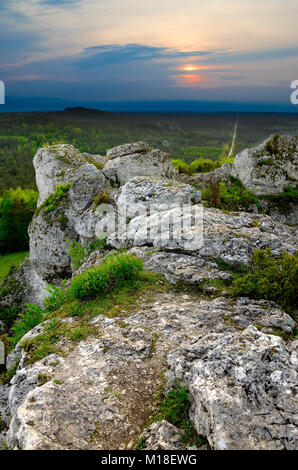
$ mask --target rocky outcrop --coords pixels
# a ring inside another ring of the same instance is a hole
[[[198,433],[206,436],[212,448],[218,450],[252,449],[259,450],[297,450],[298,440],[296,394],[297,396],[297,340],[288,350],[282,339],[275,336],[264,334],[251,325],[242,332],[220,333],[213,333],[181,347],[169,355],[168,360],[170,367],[168,378],[169,382],[175,381],[177,377],[187,384],[193,399],[192,419]]]
[[[243,213],[226,213],[216,209],[203,209],[198,206],[189,206],[184,209],[179,208],[156,213],[148,216],[144,215],[136,217],[128,224],[127,229],[123,234],[111,233],[107,239],[108,243],[117,248],[128,246],[152,246],[161,250],[185,252],[195,256],[199,255],[207,258],[220,259],[233,266],[247,265],[250,261],[254,248],[264,249],[267,245],[276,256],[282,254],[283,250],[293,254],[297,248],[296,230],[273,221],[270,217]],[[164,231],[162,227],[170,227],[169,233]]]
[[[295,379],[294,370],[287,347],[280,338],[266,334],[248,326],[256,323],[267,333],[274,332],[276,327],[290,333],[296,323],[275,305],[268,302],[252,302],[247,299],[240,299],[236,302],[222,297],[204,301],[182,294],[164,293],[151,301],[145,301],[139,311],[123,319],[98,317],[91,323],[98,328],[99,336],[90,337],[74,347],[68,341],[63,344],[64,356],[51,355],[31,365],[27,362],[27,353],[18,345],[19,367],[9,390],[9,406],[11,417],[7,440],[9,448],[34,449],[101,449],[132,448],[136,443],[149,414],[153,412],[154,396],[162,386],[162,371],[170,370],[166,375],[168,388],[177,376],[188,385],[192,395],[192,417],[198,432],[206,436],[212,448],[261,448],[265,446],[270,449],[294,447],[294,436],[292,429]],[[263,421],[262,433],[257,444],[258,429],[250,431],[257,420]],[[238,428],[252,432],[252,438],[244,440],[237,432]],[[160,426],[155,438],[147,442],[154,447],[160,440]],[[249,404],[250,393],[256,393],[261,402]],[[171,441],[181,446],[171,428]],[[39,333],[38,329],[28,334],[30,338]],[[270,432],[275,425],[274,438],[270,439]],[[214,427],[212,419],[223,424]],[[260,384],[258,391],[253,388],[258,380]],[[16,359],[15,352],[9,364]],[[253,379],[251,392],[248,386]],[[164,359],[168,354],[168,366]],[[285,401],[288,392],[290,401]],[[217,404],[217,395],[222,401]],[[227,413],[223,417],[226,403]]]
[[[213,172],[197,174],[194,180],[198,186],[204,187],[212,181],[227,181],[230,176],[239,179],[244,186],[252,191],[257,195],[272,195],[282,193],[285,187],[296,187],[298,183],[298,140],[296,136],[286,135],[282,136],[271,136],[261,144],[255,148],[247,149],[237,154],[233,163],[224,164],[219,168]]]
[[[115,148],[106,153],[109,159],[105,167],[104,172],[113,185],[123,185],[132,178],[136,176],[148,176],[160,178],[175,178],[177,175],[170,158],[168,154],[159,150],[154,150],[145,143],[143,142],[137,142],[139,143],[129,144]]]
[[[42,303],[48,281],[58,284],[65,278],[100,264],[108,254],[124,247],[142,259],[145,269],[164,275],[176,288],[172,288],[164,279],[159,281],[164,288],[143,295],[136,307],[109,318],[104,314],[86,321],[93,332],[80,341],[71,342],[67,335],[57,343],[55,352],[33,363],[26,343],[44,332],[45,326],[39,325],[27,333],[7,358],[7,367],[16,367],[16,373],[9,385],[0,385],[0,417],[6,424],[0,436],[11,449],[133,449],[141,437],[145,449],[184,450],[180,429],[165,421],[148,425],[148,416],[154,418],[157,404],[154,397],[163,390],[167,393],[179,378],[190,391],[191,409],[190,418],[198,434],[204,436],[210,449],[298,449],[295,414],[297,388],[297,341],[291,341],[296,322],[274,302],[231,297],[227,288],[232,279],[232,272],[219,266],[241,267],[249,265],[254,249],[269,247],[274,256],[297,251],[297,233],[295,229],[277,222],[267,215],[227,212],[201,207],[201,193],[190,184],[178,182],[175,171],[167,155],[142,142],[111,148],[106,158],[82,154],[71,146],[61,145],[40,149],[34,160],[40,192],[39,205],[30,228],[30,258],[11,276],[13,289],[0,301]],[[74,270],[67,250],[68,240],[75,240],[86,246],[98,238],[105,238],[110,247],[92,252],[78,270]],[[65,326],[75,325],[75,316],[59,320]]]
[[[281,193],[285,187],[290,186],[295,187],[298,183],[298,138],[290,135],[271,137],[259,146],[253,149],[247,149],[235,156],[234,167],[236,175],[246,188],[252,190],[258,195],[268,195]]]
[[[224,164],[219,168],[212,172],[198,174],[191,178],[192,183],[201,189],[207,187],[215,182],[223,182],[227,184],[231,184],[231,177],[240,180],[244,187],[254,192],[255,194],[260,196],[258,205],[252,204],[246,208],[247,212],[268,214],[275,220],[279,222],[294,226],[298,226],[298,206],[295,200],[284,200],[278,201],[274,196],[282,195],[284,189],[289,187],[296,188],[298,184],[298,141],[297,137],[289,135],[282,136],[272,136],[260,145],[254,148],[245,150],[237,154],[233,163]],[[190,179],[185,177],[182,180]]]
[[[38,207],[53,193],[54,193],[58,185],[64,184],[68,182],[73,182],[81,179],[90,183],[98,177],[98,168],[103,169],[107,159],[99,155],[82,154],[75,148],[71,145],[63,144],[40,148],[34,157],[33,162],[36,174],[36,181],[39,193]]]

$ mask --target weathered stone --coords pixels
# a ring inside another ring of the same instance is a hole
[[[145,430],[140,437],[140,438],[144,440],[144,450],[184,450],[185,446],[181,440],[181,435],[182,431],[171,424],[164,420],[163,421],[154,423]]]
[[[182,346],[168,356],[170,368],[168,375],[168,384],[173,384],[178,377],[189,388],[193,402],[191,416],[198,433],[206,436],[212,448],[216,450],[297,450],[298,442],[297,417],[297,372],[291,364],[291,348],[287,348],[282,339],[275,336],[266,335],[252,326],[239,333],[212,333]]]
[[[159,150],[151,150],[150,147],[147,151],[143,150],[140,151],[138,145],[136,145],[136,153],[131,153],[132,150],[128,151],[125,145],[123,151],[121,148],[111,149],[111,155],[116,155],[106,163],[104,173],[109,180],[115,184],[123,185],[135,176],[147,176],[161,178],[175,178],[177,173],[168,154]],[[145,148],[142,144],[141,149]]]
[[[115,147],[107,151],[107,157],[108,159],[112,159],[129,155],[144,153],[148,153],[152,150],[150,146],[145,142],[140,141],[140,142],[131,143]]]
[[[268,246],[272,251],[274,256],[281,255],[285,251],[293,254],[297,249],[297,241],[296,230],[274,221],[268,216],[243,213],[227,213],[214,209],[204,209],[200,206],[193,206],[184,210],[176,209],[155,213],[149,216],[140,216],[133,219],[128,225],[127,232],[110,234],[107,239],[108,243],[117,248],[125,246],[153,246],[158,249],[183,252],[204,257],[222,260],[228,264],[234,266],[246,265],[250,262],[252,254],[255,249],[263,249]],[[195,214],[196,218],[193,226],[193,218]],[[199,209],[203,210],[202,215]]]
[[[11,383],[9,397],[9,406],[11,417],[7,441],[10,448],[33,449],[103,449],[125,448],[133,439],[137,440],[146,421],[155,394],[161,387],[161,371],[166,369],[164,359],[169,351],[175,351],[169,355],[170,370],[168,386],[171,378],[182,376],[186,380],[188,368],[178,368],[176,357],[182,357],[186,343],[195,344],[206,337],[206,350],[221,352],[216,348],[219,337],[224,348],[222,354],[223,362],[217,373],[213,363],[213,373],[218,375],[228,361],[254,365],[257,356],[260,368],[261,356],[258,335],[262,338],[270,354],[272,372],[288,366],[288,374],[283,377],[289,386],[293,375],[291,362],[282,364],[281,353],[271,353],[271,349],[283,344],[280,338],[268,336],[258,332],[253,335],[254,341],[246,350],[241,347],[246,340],[246,332],[242,338],[240,331],[255,322],[268,331],[274,331],[275,325],[282,326],[288,331],[296,324],[288,316],[269,303],[246,301],[233,302],[229,299],[219,298],[209,301],[192,300],[190,296],[170,293],[161,295],[150,303],[144,303],[141,310],[121,321],[117,318],[110,319],[100,316],[93,321],[93,326],[97,325],[101,336],[88,338],[69,350],[64,357],[53,355],[27,366],[26,355],[21,346],[17,345],[18,354],[13,353],[9,359],[10,365],[19,357],[20,363],[17,372]],[[279,437],[284,435],[287,428],[286,418],[292,420],[290,407],[284,414],[285,419],[277,431]],[[211,446],[217,446],[217,428],[207,437]],[[245,394],[246,382],[239,381],[236,388],[240,394]],[[271,402],[272,416],[278,412],[280,402]],[[221,409],[214,408],[214,420],[222,420]],[[197,403],[191,382],[187,382],[192,393],[193,411]],[[42,331],[37,327],[25,337],[23,341]],[[241,448],[243,442],[234,436],[233,446]],[[214,382],[215,393],[220,393],[222,382]],[[265,380],[268,375],[260,378],[262,390],[266,390]],[[40,376],[50,379],[45,385],[40,383]],[[199,414],[192,414],[196,427]],[[258,374],[266,369],[268,361],[262,358],[265,364]],[[268,447],[276,448],[273,440],[268,442]],[[250,430],[250,426],[247,420],[242,426]],[[267,400],[265,391],[263,407],[267,407]],[[229,425],[229,413],[225,422]]]
[[[133,218],[141,214],[163,210],[168,210],[172,208],[198,203],[201,199],[201,193],[189,185],[175,182],[165,179],[161,179],[149,177],[135,177],[125,184],[117,201],[119,213],[125,215],[129,218]]]
[[[278,194],[282,192],[285,187],[290,186],[295,187],[298,182],[298,139],[294,136],[286,135],[278,138],[276,151],[273,149],[270,153],[268,150],[268,144],[273,145],[273,136],[262,144],[254,149],[246,149],[235,157],[234,166],[237,176],[246,188],[253,190],[257,194]]]

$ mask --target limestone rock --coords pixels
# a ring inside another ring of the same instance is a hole
[[[274,137],[271,137],[262,144],[254,149],[247,149],[237,155],[234,162],[234,166],[237,176],[246,188],[253,190],[256,194],[263,195],[278,194],[282,192],[285,187],[290,186],[295,187],[298,182],[298,141],[296,136],[286,135],[278,138],[276,142],[276,148],[274,148]]]
[[[144,267],[150,271],[159,273],[164,275],[168,281],[174,284],[180,282],[199,287],[200,283],[204,283],[206,281],[220,280],[228,282],[232,280],[232,275],[225,271],[221,271],[216,263],[199,256],[191,256],[191,255],[152,250],[151,248],[145,247],[137,247],[129,250],[129,252],[134,254],[143,260]]]
[[[130,144],[111,149],[108,153],[109,159],[104,169],[104,173],[109,180],[114,184],[123,185],[135,176],[148,176],[160,178],[175,178],[177,173],[168,154],[159,150],[152,150],[146,143],[140,142],[142,143]]]
[[[268,303],[240,300],[236,302],[223,298],[201,301],[177,294],[165,293],[143,304],[140,310],[120,322],[119,318],[106,318],[102,316],[94,319],[92,324],[98,328],[99,336],[88,338],[75,345],[64,343],[64,356],[51,355],[33,364],[28,364],[27,355],[20,343],[8,359],[11,365],[17,358],[21,361],[9,388],[9,429],[7,439],[9,449],[116,449],[128,446],[132,439],[138,440],[152,406],[154,396],[162,384],[161,371],[165,370],[165,357],[170,350],[168,384],[176,377],[181,377],[189,386],[192,394],[193,408],[192,419],[199,433],[207,436],[211,446],[218,447],[218,430],[214,427],[214,433],[197,427],[200,416],[197,406],[200,395],[192,379],[196,374],[197,345],[203,342],[205,346],[200,349],[206,358],[206,373],[214,387],[209,397],[221,395],[223,384],[228,383],[235,394],[241,398],[247,395],[249,378],[261,380],[257,392],[267,413],[269,409],[268,420],[282,415],[280,425],[276,427],[277,439],[286,434],[292,437],[292,397],[294,356],[289,356],[281,339],[269,336],[253,328],[253,334],[240,331],[257,322],[264,329],[274,331],[275,325],[282,326],[288,331],[296,324],[275,306]],[[230,407],[223,416],[224,408],[216,405],[213,409],[215,422],[222,422],[229,429],[234,427],[234,415],[229,415]],[[281,380],[276,388],[284,390],[283,397],[284,403],[274,399],[274,389],[268,390],[267,383],[271,375]],[[240,434],[233,434],[230,446],[236,448],[244,446]],[[248,418],[242,420],[241,429],[247,433],[252,429]],[[152,438],[152,445],[163,440],[164,433],[157,429],[156,439]],[[185,355],[186,344],[194,345],[191,358]],[[26,339],[41,332],[40,326],[26,334]],[[275,448],[277,440],[268,438],[266,448]],[[252,404],[252,415],[257,423],[265,418],[256,414]],[[234,413],[243,413],[232,401]],[[175,430],[171,429],[171,442],[175,441]],[[242,379],[242,366],[247,374],[247,379]],[[286,390],[289,390],[289,401],[286,409]],[[246,448],[250,446],[252,441],[247,441]],[[48,382],[40,382],[45,376]],[[202,424],[206,422],[203,412]],[[230,383],[234,378],[234,388]]]
[[[287,348],[282,339],[259,332],[255,327],[251,326],[240,333],[219,334],[213,333],[180,347],[168,357],[170,368],[168,378],[171,383],[178,377],[189,388],[193,402],[191,415],[197,432],[206,436],[212,448],[216,450],[297,450],[298,442],[297,417],[297,372],[291,363],[292,348]]]
[[[68,240],[95,240],[95,227],[99,218],[96,213],[93,204],[94,198],[110,185],[101,171],[89,162],[91,157],[81,154],[71,146],[65,145],[59,145],[42,149],[37,152],[34,160],[37,184],[40,192],[40,206],[34,217],[29,229],[30,241],[30,261],[37,275],[48,282],[52,282],[56,279],[67,278],[71,277],[71,261],[66,249],[68,244]],[[62,192],[54,193],[58,185],[62,185]],[[53,202],[46,198],[50,195],[54,198]]]
[[[39,149],[34,157],[33,162],[36,174],[36,181],[39,193],[38,207],[55,191],[57,186],[81,178],[86,179],[90,177],[98,175],[98,169],[90,162],[99,163],[97,156],[92,157],[87,154],[82,154],[75,148],[71,145],[65,144],[60,144]]]
[[[227,213],[214,209],[204,209],[200,206],[190,206],[184,210],[176,209],[155,213],[149,216],[142,216],[136,217],[129,223],[126,232],[110,234],[107,239],[108,243],[117,248],[125,246],[131,247],[136,246],[152,246],[158,249],[170,251],[178,251],[215,259],[220,259],[232,266],[246,265],[250,262],[253,251],[257,248],[264,249],[267,245],[275,256],[281,255],[284,250],[292,254],[297,250],[297,234],[296,230],[274,221],[268,216],[243,213]]]
[[[191,186],[186,184],[177,183],[167,179],[161,179],[149,177],[135,177],[126,183],[123,187],[120,195],[118,199],[118,210],[121,214],[125,214],[129,218],[133,218],[137,215],[169,209],[185,205],[189,205],[200,202],[201,198],[201,193]]]
[[[146,153],[152,150],[150,146],[145,142],[141,141],[138,142],[132,143],[131,143],[118,146],[108,150],[107,153],[107,157],[108,159],[112,159],[125,156],[127,155]]]
[[[185,448],[181,440],[181,430],[177,428],[167,421],[163,420],[163,421],[154,423],[145,430],[140,437],[140,438],[144,440],[144,450],[184,450]]]

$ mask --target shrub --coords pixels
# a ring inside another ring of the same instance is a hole
[[[72,240],[67,247],[66,250],[72,260],[72,264],[74,268],[74,269],[78,269],[84,262],[88,254],[88,249],[79,242],[75,241],[77,240]]]
[[[251,191],[245,188],[241,182],[235,178],[231,177],[229,184],[214,181],[210,183],[207,188],[202,190],[202,197],[207,201],[209,206],[216,207],[220,209],[227,210],[235,211],[241,209],[247,209],[250,205],[255,204],[259,207],[259,200],[257,196]]]
[[[47,290],[50,294],[51,295],[43,299],[44,308],[44,312],[47,313],[53,312],[57,310],[67,301],[69,297],[69,293],[67,287],[66,289],[65,281],[63,281],[61,288],[59,287],[48,284]]]
[[[71,183],[70,182],[63,185],[59,185],[56,187],[56,191],[47,198],[41,206],[37,209],[36,214],[37,216],[43,209],[46,214],[53,212],[68,195],[69,191],[71,187]]]
[[[278,134],[275,135],[275,136],[266,143],[265,148],[268,152],[271,155],[278,154],[279,138],[280,138]]]
[[[298,187],[293,188],[295,187],[287,186],[289,187],[285,187],[282,193],[273,195],[264,195],[260,196],[260,199],[265,200],[266,200],[270,203],[272,203],[276,206],[277,206],[281,213],[285,214],[286,215],[290,213],[291,211],[291,205],[295,205],[298,204]]]
[[[232,294],[235,296],[246,296],[258,299],[266,299],[276,302],[287,310],[291,311],[296,304],[297,307],[298,261],[298,251],[293,255],[286,253],[275,259],[271,251],[268,247],[266,250],[256,250],[253,255],[250,270],[251,272],[245,276],[237,279],[233,283]]]
[[[189,176],[191,176],[194,174],[194,170],[186,163],[180,159],[175,159],[177,160],[172,160],[172,162],[178,173],[179,174],[185,174]]]
[[[12,344],[16,345],[23,336],[29,331],[41,322],[43,316],[41,307],[31,304],[27,304],[27,312],[19,314],[19,318],[12,327],[13,335],[10,339]]]
[[[190,168],[192,169],[194,173],[203,173],[210,172],[215,170],[221,166],[221,164],[219,160],[213,161],[209,159],[200,158],[195,160],[190,164]]]
[[[142,261],[133,255],[123,254],[116,255],[118,256],[111,255],[107,257],[100,266],[92,268],[77,276],[73,279],[70,285],[70,291],[74,298],[86,298],[96,296],[102,296],[115,287],[119,287],[128,281],[135,281],[138,277],[139,273],[143,270],[143,266]]]

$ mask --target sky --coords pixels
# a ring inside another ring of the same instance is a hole
[[[0,79],[5,83],[7,106],[10,99],[16,103],[32,102],[36,106],[44,100],[64,103],[97,102],[113,102],[186,101],[239,103],[253,103],[262,106],[292,107],[294,111],[298,111],[290,102],[290,83],[298,78],[298,4],[296,0],[172,0],[0,0]]]

